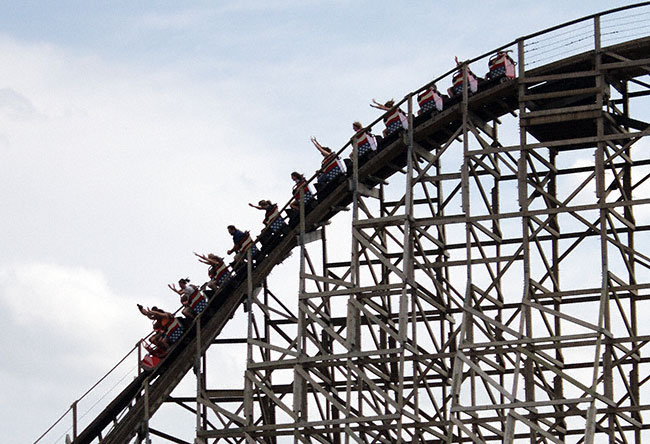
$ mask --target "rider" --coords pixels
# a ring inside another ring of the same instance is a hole
[[[252,239],[248,231],[242,232],[244,231],[238,230],[234,225],[230,225],[226,228],[233,238],[234,247],[228,250],[227,254],[231,254],[236,251],[235,262],[241,257],[246,255],[249,248],[252,248],[251,253],[254,258],[259,252]]]
[[[488,60],[489,71],[486,76],[487,80],[503,78],[512,79],[516,77],[515,67],[516,63],[508,54],[512,50],[503,50],[499,51]]]
[[[250,203],[248,204],[253,208],[265,211],[265,217],[263,221],[264,225],[270,229],[273,234],[274,234],[282,230],[287,225],[284,221],[279,212],[277,204],[273,203],[268,200],[260,200],[257,205]]]
[[[205,290],[207,294],[209,292],[214,293],[215,290],[223,285],[230,277],[230,272],[222,257],[210,253],[206,256],[193,252],[198,257],[200,262],[210,265],[208,272],[208,276],[210,277],[210,281],[205,285],[211,290]]]
[[[291,177],[295,184],[292,190],[293,200],[290,205],[290,208],[294,210],[299,211],[300,205],[300,193],[302,189],[304,196],[303,200],[306,210],[310,209],[314,202],[314,196],[312,191],[303,175],[297,172],[292,172]]]
[[[439,92],[435,83],[418,94],[417,99],[420,109],[417,114],[420,115],[429,112],[439,112],[443,110],[443,97]]]
[[[137,304],[139,311],[148,318],[154,321],[154,335],[150,338],[150,342],[156,346],[156,349],[151,349],[147,347],[150,351],[158,356],[164,355],[168,351],[169,347],[181,337],[183,333],[183,326],[179,321],[172,313],[166,312],[154,306],[149,309]]]
[[[322,155],[323,159],[317,180],[317,188],[319,193],[329,184],[342,175],[345,168],[338,155],[329,148],[321,145],[313,135],[310,140]]]
[[[383,105],[374,99],[372,99],[371,107],[382,110],[386,112],[383,119],[386,128],[383,133],[386,138],[400,129],[408,129],[408,119],[402,110],[398,107],[394,109],[394,100],[390,100],[384,103]]]
[[[189,319],[193,319],[202,311],[207,307],[207,300],[199,288],[194,285],[190,284],[190,278],[185,278],[178,281],[180,289],[177,289],[174,284],[169,284],[168,287],[181,296],[181,302],[184,307],[181,313]]]
[[[365,159],[377,150],[377,144],[376,137],[368,130],[364,130],[363,126],[358,120],[352,123],[352,127],[355,132],[355,134],[352,138],[356,144],[360,162]]]
[[[448,92],[450,96],[458,96],[462,95],[463,89],[463,68],[462,70],[463,63],[460,62],[456,56],[455,61],[457,65],[458,69],[452,76],[452,87],[448,88]],[[478,89],[478,79],[474,73],[467,67],[467,80],[469,87],[468,93],[476,93]]]
[[[265,216],[263,222],[266,228],[261,232],[259,239],[263,252],[270,251],[287,231],[287,225],[281,216],[277,205],[268,200],[260,200],[257,206],[249,202],[250,207],[265,211]]]

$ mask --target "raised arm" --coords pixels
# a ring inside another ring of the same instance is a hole
[[[147,308],[144,308],[141,304],[137,304],[137,306],[139,310],[143,315],[152,320],[158,320],[162,317],[161,313]]]
[[[385,105],[378,102],[373,98],[372,101],[373,103],[370,104],[371,107],[385,111],[391,110],[390,109],[390,107],[385,106]]]
[[[195,252],[193,253],[199,258],[199,262],[209,265],[220,265],[221,258],[212,254],[205,255],[201,255]]]
[[[316,149],[322,150],[323,148],[322,146],[313,135],[312,137],[311,135],[310,139],[313,144],[318,148]]]
[[[196,256],[199,258],[199,262],[206,264],[210,264],[207,257],[204,255],[199,254],[195,252],[193,252],[195,256]]]
[[[323,147],[317,140],[313,135],[310,139],[311,141],[314,145],[325,158],[333,152],[328,148]]]
[[[182,291],[181,290],[176,288],[175,285],[176,284],[168,284],[168,288],[169,288],[176,293],[180,295],[182,295]]]
[[[144,308],[141,304],[136,304],[139,310],[143,315],[148,317],[151,319],[150,315],[148,310]]]

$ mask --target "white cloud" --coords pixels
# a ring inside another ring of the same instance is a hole
[[[3,314],[3,340],[0,344],[0,385],[4,399],[13,399],[12,410],[3,410],[3,419],[23,426],[13,426],[17,437],[35,439],[34,425],[42,431],[55,419],[53,412],[62,413],[73,399],[80,396],[109,369],[143,336],[150,330],[148,320],[141,317],[126,296],[115,293],[110,287],[103,272],[82,267],[67,267],[50,263],[25,263],[0,266],[0,309]],[[134,353],[104,384],[82,403],[84,411],[109,390],[117,379],[131,372],[137,361]],[[35,421],[27,422],[21,419],[22,412],[30,411]]]
[[[3,290],[3,301],[10,310],[9,314],[20,324],[24,325],[34,322],[44,323],[48,327],[66,327],[67,316],[61,316],[63,307],[71,306],[81,310],[87,309],[87,301],[91,300],[98,296],[103,300],[107,291],[105,278],[99,273],[83,269],[67,269],[53,265],[41,264],[33,264],[17,267],[11,271],[3,270],[1,283]],[[12,295],[21,295],[30,294],[29,298],[10,297]]]
[[[10,88],[0,88],[0,113],[5,115],[7,118],[19,120],[27,120],[37,118],[39,114],[31,101],[16,91]]]
[[[146,14],[137,20],[138,25],[157,30],[169,31],[185,29],[196,25],[203,22],[206,18],[207,10],[200,8],[190,8],[172,13],[153,12]]]
[[[9,147],[1,153],[3,164],[12,166],[4,174],[5,185],[0,192],[6,216],[0,222],[10,249],[27,260],[37,256],[55,261],[64,251],[75,256],[71,263],[97,263],[108,272],[113,285],[121,287],[118,277],[131,286],[149,286],[192,270],[206,274],[190,253],[195,249],[227,249],[231,241],[225,230],[226,224],[234,222],[252,230],[259,230],[261,216],[246,206],[246,200],[266,197],[281,201],[288,197],[290,166],[282,167],[279,156],[269,149],[263,135],[250,130],[251,122],[228,111],[242,100],[213,83],[198,85],[177,74],[159,71],[143,72],[91,57],[77,57],[48,46],[25,45],[5,39],[0,41],[0,62],[11,69],[4,70],[0,81],[23,103],[29,103],[45,117],[37,121],[22,121],[0,113],[0,140]],[[262,103],[255,103],[261,114],[271,116]],[[275,172],[285,167],[287,178],[278,179]],[[116,246],[124,250],[110,260]],[[135,267],[143,269],[137,278],[132,272]],[[185,257],[185,264],[177,262],[179,257]],[[239,210],[248,212],[235,218]],[[205,242],[208,236],[218,241]],[[178,268],[168,277],[172,266]]]
[[[33,263],[6,267],[0,270],[0,301],[6,321],[20,329],[28,328],[42,332],[56,332],[57,335],[82,338],[84,343],[92,343],[95,348],[106,348],[110,343],[105,340],[107,334],[118,340],[136,329],[124,315],[127,299],[113,292],[108,285],[106,277],[100,272],[79,267],[65,267],[53,264]]]
[[[147,13],[136,19],[136,24],[150,29],[170,32],[190,29],[197,26],[206,25],[213,20],[217,19],[222,20],[234,14],[266,14],[283,11],[294,11],[298,8],[306,7],[313,8],[316,2],[311,2],[308,6],[300,0],[286,0],[269,2],[264,0],[249,0],[245,1],[223,1],[205,6],[193,6],[178,10],[162,12],[158,11]]]

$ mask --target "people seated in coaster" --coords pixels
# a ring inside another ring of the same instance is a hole
[[[170,346],[182,336],[183,332],[183,327],[178,318],[175,318],[173,314],[160,309],[154,306],[149,309],[137,304],[139,311],[148,318],[154,321],[153,325],[155,334],[150,338],[150,342],[156,346],[158,353],[166,353]]]
[[[394,109],[394,100],[390,100],[384,103],[383,105],[374,99],[372,99],[371,107],[382,110],[386,112],[383,119],[386,128],[383,132],[383,136],[387,137],[394,133],[402,128],[406,130],[408,129],[408,119],[404,112],[398,107]]]
[[[352,145],[356,144],[359,157],[358,166],[360,167],[374,155],[378,150],[378,140],[381,141],[382,137],[374,135],[371,133],[369,128],[365,129],[359,121],[354,121],[352,127],[355,132],[351,139]],[[347,176],[351,176],[353,173],[353,161],[355,152],[353,148],[348,158],[344,160]]]
[[[443,110],[443,96],[439,92],[435,84],[434,84],[419,93],[417,97],[417,101],[420,108],[417,115],[419,115],[431,112],[431,113],[435,113],[439,112]]]
[[[302,174],[296,172],[292,172],[291,177],[294,182],[294,186],[292,189],[293,200],[291,201],[289,210],[287,212],[290,217],[290,225],[299,217],[300,205],[300,196],[302,191],[303,197],[303,202],[306,213],[314,206],[316,202],[313,191]]]
[[[154,320],[153,325],[153,331],[151,335],[146,339],[142,341],[142,346],[148,351],[151,356],[160,357],[164,357],[168,349],[168,345],[166,343],[164,339],[164,329],[161,322],[157,320]]]
[[[316,138],[312,136],[310,140],[322,155],[323,158],[316,185],[318,193],[327,185],[331,183],[341,176],[345,170],[344,166],[337,154],[328,147],[324,147],[318,142]]]
[[[510,50],[505,51],[499,51],[488,60],[489,71],[486,75],[486,79],[490,80],[501,79],[499,78],[513,79],[516,77],[516,73],[515,69],[516,63],[509,55]]]
[[[249,202],[249,206],[261,210],[265,210],[265,216],[263,222],[266,227],[268,227],[273,234],[280,232],[286,225],[285,221],[281,216],[279,212],[277,204],[273,203],[268,200],[260,200],[257,206]]]
[[[452,87],[448,88],[448,94],[451,96],[458,96],[462,95],[463,89],[463,73],[462,64],[456,56],[455,59],[456,63],[459,68],[452,77]],[[467,72],[467,79],[469,86],[469,93],[476,93],[478,89],[478,78],[468,67]]]
[[[229,233],[233,238],[233,247],[226,253],[229,254],[236,253],[235,258],[235,263],[241,258],[246,258],[248,250],[251,249],[251,253],[254,259],[258,255],[259,251],[255,245],[248,231],[243,231],[239,230],[233,225],[229,225],[227,228]]]
[[[259,236],[259,240],[262,252],[268,252],[273,249],[288,230],[288,226],[280,214],[277,204],[275,204],[268,200],[260,200],[257,206],[249,202],[250,207],[265,211],[265,216],[263,221],[265,228]]]
[[[181,296],[180,300],[183,307],[182,314],[189,319],[193,319],[207,307],[207,299],[198,287],[190,283],[189,277],[178,280],[179,288],[178,290],[174,284],[169,284],[168,287],[173,291]]]
[[[376,137],[371,133],[369,129],[364,129],[363,125],[358,121],[356,121],[351,125],[356,134],[352,138],[354,143],[356,143],[360,163],[374,153],[377,149],[377,142]]]
[[[203,290],[210,296],[215,293],[213,292],[221,287],[230,279],[231,275],[228,265],[224,262],[223,258],[214,254],[210,253],[206,256],[193,252],[198,257],[200,262],[210,265],[208,270],[208,274],[210,281],[205,284],[210,290]]]

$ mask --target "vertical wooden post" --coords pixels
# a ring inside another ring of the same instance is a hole
[[[252,254],[253,246],[250,246],[246,252],[247,264],[247,301],[246,301],[248,325],[247,357],[247,369],[245,374],[244,395],[244,412],[246,420],[246,426],[251,428],[254,424],[253,387],[251,371],[248,368],[249,365],[253,363],[253,347],[251,341],[253,337],[253,318],[252,295],[253,289],[252,274],[253,270],[252,263]],[[249,432],[245,432],[246,443],[253,443],[254,441]]]
[[[195,321],[196,327],[196,352],[194,366],[194,371],[196,378],[196,435],[202,430],[201,413],[202,405],[200,401],[204,387],[203,380],[203,375],[201,365],[201,322],[202,317],[198,315]],[[197,438],[197,444],[204,441]]]
[[[150,410],[149,401],[149,377],[144,382],[144,419],[143,424],[145,443],[150,444],[149,429]]]
[[[71,405],[73,420],[72,418],[73,424],[73,439],[77,439],[78,414],[78,400],[77,400]]]

